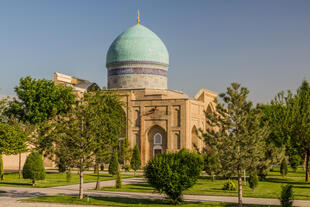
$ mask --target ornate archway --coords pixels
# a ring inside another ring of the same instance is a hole
[[[148,136],[146,149],[147,148],[145,152],[146,152],[145,157],[146,155],[146,161],[147,161],[151,159],[157,154],[159,154],[165,152],[167,149],[167,134],[165,130],[161,127],[157,125],[153,125],[149,130],[147,134]]]

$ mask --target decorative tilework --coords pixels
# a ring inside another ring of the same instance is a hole
[[[108,70],[108,76],[116,75],[129,74],[145,74],[158,75],[165,76],[166,78],[168,71],[166,70],[159,69],[147,68],[115,68],[117,69]]]

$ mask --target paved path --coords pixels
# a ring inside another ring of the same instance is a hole
[[[19,201],[19,200],[31,197],[40,196],[54,195],[59,194],[65,194],[67,195],[78,194],[78,189],[79,185],[70,185],[68,186],[64,186],[45,188],[35,188],[13,187],[0,187],[0,190],[6,191],[6,193],[0,193],[0,207],[59,207],[63,206],[68,207],[79,206],[81,205],[54,204],[48,203],[33,203],[23,202]],[[137,198],[143,199],[151,198],[164,199],[163,195],[152,193],[123,192],[96,191],[90,190],[95,188],[95,183],[86,183],[85,186],[85,195],[90,196],[124,197]],[[185,195],[184,198],[187,201],[197,201],[226,202],[237,203],[237,197],[219,196],[209,196],[189,195]],[[278,199],[252,198],[244,197],[244,203],[249,204],[279,205],[280,203]],[[140,177],[132,178],[123,179],[123,184],[128,184],[132,183],[145,182],[144,178]],[[310,200],[297,200],[294,202],[294,206],[310,206]],[[112,186],[116,183],[113,179],[109,181],[103,181],[101,184],[103,187]]]

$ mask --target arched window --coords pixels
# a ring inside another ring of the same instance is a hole
[[[162,144],[162,135],[160,133],[156,133],[154,136],[154,144]]]

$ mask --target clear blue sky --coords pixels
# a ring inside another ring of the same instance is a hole
[[[14,95],[14,87],[18,84],[19,78],[28,75],[37,78],[53,79],[53,72],[60,72],[96,82],[101,86],[106,86],[107,73],[105,66],[105,58],[107,50],[112,42],[122,31],[135,24],[137,8],[140,10],[142,23],[158,35],[165,43],[170,54],[170,66],[168,76],[168,84],[170,89],[181,90],[192,96],[202,87],[219,93],[224,91],[231,82],[236,81],[249,88],[250,92],[250,99],[256,102],[268,102],[281,90],[296,89],[304,79],[310,80],[310,0],[269,0],[243,1],[215,0],[211,1],[201,0],[188,1],[174,0],[133,1],[115,0],[111,1],[93,0],[0,0],[0,82],[1,94]]]

